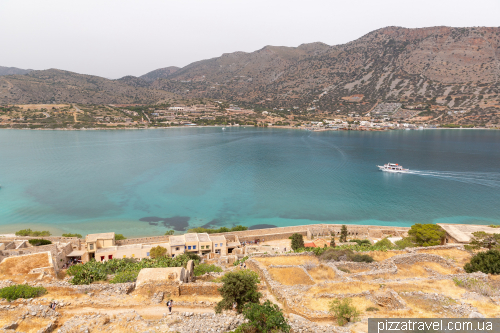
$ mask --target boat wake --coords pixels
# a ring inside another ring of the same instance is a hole
[[[486,172],[454,172],[442,171],[420,170],[411,170],[407,173],[421,176],[432,177],[441,179],[457,181],[470,184],[481,185],[496,188],[500,188],[500,173]]]

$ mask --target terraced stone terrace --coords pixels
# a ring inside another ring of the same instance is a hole
[[[468,274],[462,268],[464,263],[469,261],[472,254],[459,245],[424,248],[415,248],[402,251],[387,251],[365,252],[375,259],[373,263],[338,261],[321,261],[312,253],[305,253],[282,255],[264,255],[256,256],[247,261],[248,266],[259,273],[260,277],[267,285],[269,290],[284,306],[285,311],[296,314],[315,322],[331,322],[335,319],[329,311],[330,303],[335,299],[350,298],[353,305],[361,312],[361,322],[351,326],[352,332],[367,332],[367,318],[414,317],[451,317],[456,318],[467,317],[474,312],[478,312],[488,317],[500,317],[500,292],[494,288],[487,292],[467,289],[454,282],[474,279],[480,285],[492,287],[498,283],[500,279],[481,273]]]

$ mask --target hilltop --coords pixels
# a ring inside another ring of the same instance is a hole
[[[14,67],[8,67],[0,66],[0,76],[9,75],[20,75],[29,73],[33,69],[22,69]]]

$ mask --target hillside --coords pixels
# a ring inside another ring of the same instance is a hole
[[[243,103],[260,104],[271,107],[312,106],[322,110],[353,109],[353,105],[341,98],[356,95],[366,104],[356,104],[355,108],[367,111],[378,101],[400,101],[411,104],[426,103],[435,107],[475,109],[479,112],[495,113],[499,109],[498,78],[500,74],[500,28],[461,28],[439,27],[412,29],[396,27],[386,27],[372,32],[356,40],[343,45],[330,46],[320,43],[304,44],[296,48],[268,46],[252,53],[238,52],[223,55],[217,58],[195,62],[175,72],[166,79],[159,79],[151,84],[154,88],[169,90],[190,97],[205,97],[225,99]]]
[[[169,67],[161,68],[150,72],[139,77],[142,79],[149,82],[162,78],[167,78],[179,70],[180,68],[175,66],[171,66]]]
[[[109,80],[98,76],[84,75],[56,69],[51,69],[40,71],[33,71],[25,75],[0,76],[0,103],[5,104],[63,103],[72,102],[86,104],[133,103],[152,103],[173,98],[174,94],[162,90],[158,90],[131,85],[119,80]]]
[[[33,69],[22,69],[14,67],[8,67],[0,66],[0,76],[9,75],[20,75],[29,73]]]
[[[387,27],[369,33],[354,41],[341,45],[330,46],[320,42],[291,47],[267,46],[254,52],[234,52],[210,59],[198,61],[181,68],[173,66],[157,69],[139,77],[129,76],[114,80],[56,70],[32,71],[28,75],[0,76],[0,103],[21,103],[72,102],[100,104],[105,103],[152,103],[178,96],[184,99],[208,98],[236,103],[244,107],[280,108],[314,112],[319,111],[344,114],[365,114],[381,103],[399,102],[403,105],[403,119],[419,116],[421,121],[429,121],[433,123],[488,124],[500,124],[500,99],[498,94],[500,70],[500,27],[465,28],[435,27],[416,29]]]

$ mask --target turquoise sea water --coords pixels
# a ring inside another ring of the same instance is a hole
[[[269,225],[283,226],[319,223],[337,223],[409,226],[414,223],[440,223],[500,224],[500,131],[474,130],[439,130],[372,132],[314,132],[280,129],[230,128],[176,128],[162,130],[44,131],[0,130],[0,233],[7,233],[26,227],[63,232],[85,233],[111,231],[131,236],[162,234],[171,227],[180,232],[194,226]],[[378,171],[376,166],[389,162],[397,163],[416,171],[412,174],[390,174]]]

